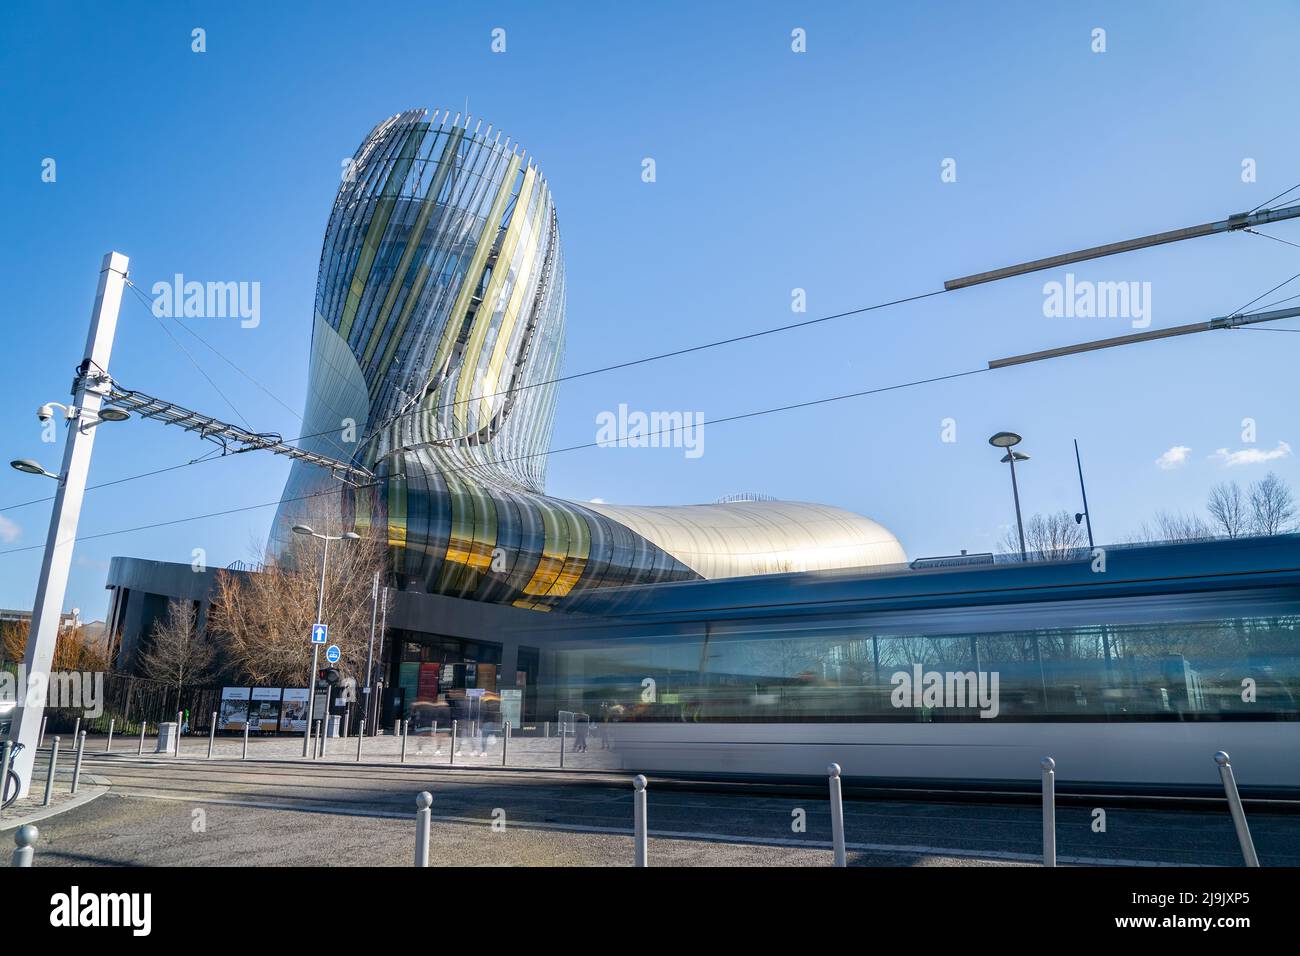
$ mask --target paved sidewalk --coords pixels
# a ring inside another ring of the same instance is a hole
[[[104,777],[88,773],[83,767],[76,795],[70,793],[73,768],[71,760],[63,766],[62,754],[56,774],[49,807],[44,805],[44,793],[48,764],[48,751],[38,751],[34,778],[28,794],[0,813],[0,832],[12,830],[24,825],[37,822],[86,804],[108,792],[111,782]]]

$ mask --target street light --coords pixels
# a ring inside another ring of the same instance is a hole
[[[102,260],[87,339],[72,387],[70,403],[60,404],[65,422],[79,426],[68,429],[61,466],[56,474],[27,459],[11,463],[22,472],[54,478],[57,483],[38,580],[23,665],[29,681],[48,680],[59,633],[59,623],[74,551],[82,501],[86,486],[97,423],[121,419],[101,407],[111,385],[107,371],[129,263],[128,257],[111,251]],[[44,695],[20,695],[8,739],[23,746],[12,766],[19,779],[18,797],[25,797],[29,791],[45,704]],[[49,423],[55,416],[55,402],[38,408],[39,420]]]
[[[18,471],[29,474],[40,475],[58,480],[59,476],[46,470],[36,461],[29,459],[18,459],[10,462],[11,466]]]
[[[84,434],[99,424],[107,422],[121,422],[130,418],[130,414],[124,410],[112,407],[93,409],[55,402],[41,404],[37,411],[37,417],[42,423],[53,419],[55,407],[62,410],[66,421],[80,420],[79,430]]]
[[[1012,450],[1014,446],[1021,442],[1021,436],[1015,433],[1007,431],[1003,431],[995,434],[988,439],[991,446],[1004,448],[1008,451],[1001,461],[1010,465],[1020,547],[1023,561],[1027,561],[1027,557],[1015,469],[1015,462],[1029,460],[1029,456]]]
[[[329,541],[358,540],[361,536],[354,532],[347,532],[341,535],[329,535],[316,532],[309,525],[297,524],[292,527],[294,533],[321,539],[324,543],[320,584],[318,595],[318,609],[316,623],[321,623]],[[318,667],[319,651],[319,644],[313,642],[312,664],[308,682],[308,704],[304,732],[302,757],[307,758],[314,710],[315,681]]]

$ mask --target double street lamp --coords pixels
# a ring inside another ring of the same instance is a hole
[[[306,524],[296,524],[292,529],[295,533],[320,539],[324,542],[320,583],[318,595],[318,609],[315,623],[322,623],[323,609],[328,551],[330,541],[357,540],[360,536],[354,532],[349,532],[339,535],[330,535],[317,532]],[[315,693],[315,684],[319,658],[319,644],[313,642],[312,663],[308,683],[308,702],[304,732],[302,757],[307,758],[313,718]]]
[[[1015,468],[1016,461],[1029,461],[1029,456],[1013,450],[1015,445],[1019,444],[1022,439],[1020,435],[1007,431],[1001,431],[990,437],[989,442],[992,446],[1006,449],[1006,453],[1001,462],[1009,464],[1010,468],[1019,539],[1022,561],[1027,561],[1027,556]]]

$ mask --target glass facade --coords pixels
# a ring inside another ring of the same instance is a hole
[[[272,553],[280,551],[293,525],[328,507],[363,533],[372,528],[387,537],[393,574],[402,587],[546,611],[582,591],[640,583],[902,561],[904,552],[890,533],[868,519],[829,507],[762,501],[657,509],[633,509],[565,501],[544,495],[545,466],[555,411],[555,389],[564,347],[565,273],[555,202],[540,168],[507,136],[458,113],[411,110],[376,125],[345,169],[324,239],[316,295],[303,447],[333,458],[357,461],[380,477],[375,487],[341,489],[318,467],[294,462],[273,531]]]
[[[714,722],[1167,721],[1300,719],[1300,587],[1278,589],[1083,600],[1012,606],[981,606],[888,613],[784,616],[776,608],[765,616],[664,625],[616,624],[589,628],[579,639],[557,644],[544,661],[544,672],[554,675],[552,707],[616,714],[621,721]]]

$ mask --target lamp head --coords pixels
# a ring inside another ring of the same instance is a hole
[[[29,459],[20,459],[11,461],[11,467],[19,471],[30,474],[39,475],[58,479],[58,476],[46,470],[36,461]]]
[[[304,524],[297,524],[292,527],[293,532],[296,533],[306,535],[314,535],[315,533],[311,527]]]
[[[98,414],[99,421],[106,422],[118,422],[127,420],[130,416],[129,413],[121,409],[109,407],[101,410]]]
[[[1013,432],[1005,431],[1001,431],[990,437],[988,441],[992,446],[1006,448],[1010,448],[1020,443],[1022,439],[1021,436]]]

